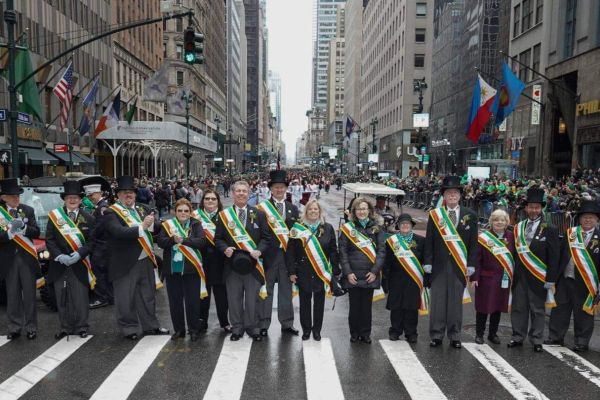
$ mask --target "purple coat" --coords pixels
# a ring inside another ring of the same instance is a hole
[[[475,291],[475,308],[477,312],[487,314],[498,312],[507,313],[510,292],[510,288],[502,289],[501,284],[504,270],[493,254],[478,242],[478,249],[477,262],[475,268],[475,273],[471,276],[470,281],[477,281],[478,285]],[[514,257],[516,257],[514,238],[512,231],[506,229],[503,241],[508,247]]]

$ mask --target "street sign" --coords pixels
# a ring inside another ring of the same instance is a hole
[[[66,144],[54,144],[54,152],[57,153],[68,153],[68,145]]]
[[[18,114],[17,121],[24,124],[31,125],[32,121],[31,120],[31,115],[26,113],[20,112],[18,112]]]
[[[11,151],[9,150],[0,150],[0,164],[10,164],[11,162]]]
[[[0,121],[6,121],[7,109],[0,109]]]

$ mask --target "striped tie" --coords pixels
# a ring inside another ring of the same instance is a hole
[[[277,202],[276,205],[277,210],[282,217],[283,215],[283,203]]]

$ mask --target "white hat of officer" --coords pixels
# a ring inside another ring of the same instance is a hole
[[[88,196],[94,193],[101,192],[102,192],[100,184],[90,184],[92,185],[88,185],[84,186],[85,195]]]

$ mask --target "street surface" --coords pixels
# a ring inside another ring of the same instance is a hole
[[[117,329],[113,306],[90,311],[91,336],[86,339],[75,337],[56,341],[53,336],[58,330],[58,316],[39,303],[39,334],[36,341],[28,341],[23,337],[9,344],[2,335],[0,339],[0,399],[178,399],[370,399],[565,399],[600,400],[600,327],[597,323],[591,351],[580,356],[563,347],[544,347],[544,353],[534,353],[530,344],[512,350],[506,347],[511,332],[508,314],[502,316],[500,331],[501,345],[474,345],[474,313],[472,303],[464,306],[463,350],[450,348],[447,341],[439,348],[429,348],[428,317],[419,317],[419,343],[410,346],[406,341],[388,341],[389,314],[383,300],[374,304],[372,344],[350,344],[347,324],[348,296],[336,300],[327,300],[321,342],[303,341],[298,337],[281,334],[275,313],[267,340],[255,343],[246,337],[238,342],[231,342],[218,326],[213,302],[207,333],[194,343],[187,340],[170,341],[170,336],[150,336],[134,342],[122,338]],[[343,192],[334,190],[321,196],[327,220],[337,228],[343,204]],[[165,288],[158,292],[158,315],[164,327],[171,327]],[[418,219],[417,231],[425,229],[426,216],[421,210],[405,209]],[[6,308],[0,308],[1,327],[5,330]],[[572,346],[573,339],[571,331],[566,339],[567,345]]]

